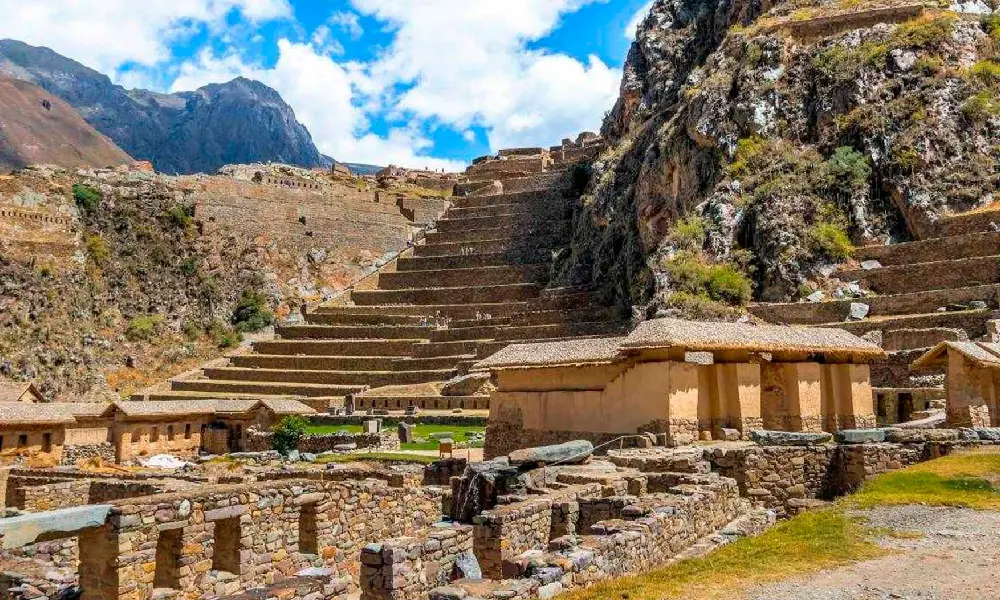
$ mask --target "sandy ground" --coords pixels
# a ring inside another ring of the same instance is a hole
[[[743,595],[748,600],[1000,600],[1000,513],[941,507],[907,506],[883,508],[859,512],[872,526],[906,532],[919,532],[921,536],[915,539],[885,538],[878,540],[879,544],[894,551],[889,556],[774,584],[752,588]]]
[[[472,448],[470,449],[458,449],[454,450],[453,455],[454,458],[467,458],[471,462],[480,462],[484,460],[483,448]],[[440,454],[435,450],[405,450],[400,453],[407,454],[411,454],[425,456],[432,456],[436,457]]]

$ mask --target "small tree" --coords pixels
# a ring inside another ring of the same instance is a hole
[[[102,197],[100,191],[94,187],[82,184],[74,184],[72,190],[75,201],[79,209],[86,214],[92,214],[98,209]]]
[[[268,301],[266,295],[248,289],[244,291],[233,312],[231,319],[231,323],[236,330],[244,333],[258,331],[273,324],[274,316],[268,307]]]
[[[291,415],[285,417],[272,429],[273,435],[273,448],[280,453],[284,455],[288,454],[293,450],[297,449],[299,440],[305,435],[308,424],[306,420],[300,416]]]

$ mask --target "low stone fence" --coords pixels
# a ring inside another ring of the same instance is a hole
[[[479,426],[486,427],[488,417],[459,414],[437,415],[420,414],[409,416],[376,417],[369,415],[362,415],[318,415],[307,417],[311,425],[341,426],[346,425],[360,425],[365,421],[375,419],[382,419],[384,428],[391,428],[400,422],[432,425]]]
[[[450,487],[450,482],[452,477],[461,476],[468,464],[467,458],[453,458],[455,457],[436,461],[426,466],[423,472],[423,484]]]
[[[318,454],[323,452],[336,451],[338,446],[354,445],[354,449],[360,450],[364,449],[389,452],[400,450],[400,444],[398,433],[391,429],[385,429],[380,432],[371,434],[363,433],[337,433],[317,435],[304,435],[298,442],[297,449],[301,452]],[[256,430],[247,431],[246,448],[248,452],[262,452],[273,449],[273,433]]]
[[[413,537],[398,537],[367,545],[361,552],[361,571],[360,580],[363,600],[415,600],[426,598],[428,590],[446,584],[455,578],[455,565],[463,555],[470,556],[473,548],[473,527],[457,524],[452,526],[430,528]]]
[[[146,496],[172,491],[171,486],[164,483],[158,484],[140,481],[116,480],[94,480],[82,478],[40,477],[14,475],[8,477],[7,486],[6,505],[28,512],[39,512],[92,504],[101,504],[116,500]]]
[[[553,502],[551,498],[539,498],[500,507],[474,517],[474,548],[484,576],[493,579],[502,579],[517,574],[504,564],[517,555],[534,548],[543,548],[547,546],[552,528]]]

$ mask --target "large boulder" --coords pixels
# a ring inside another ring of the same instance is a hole
[[[959,440],[959,432],[954,429],[903,429],[894,427],[886,430],[886,441],[894,443],[913,443],[955,441]]]
[[[832,434],[824,432],[811,433],[807,432],[793,432],[762,430],[751,431],[751,439],[758,444],[762,446],[809,446],[828,443],[832,440]]]
[[[470,374],[459,376],[450,380],[443,385],[441,392],[442,396],[469,396],[477,394],[489,381],[490,377],[489,373],[470,373]]]
[[[556,463],[565,464],[579,464],[589,459],[593,453],[594,447],[590,441],[582,440],[577,440],[556,445],[520,449],[510,453],[508,457],[510,464],[518,467],[544,465]]]
[[[885,429],[849,429],[839,431],[836,435],[837,443],[846,444],[880,443],[885,441]]]

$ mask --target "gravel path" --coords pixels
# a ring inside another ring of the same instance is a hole
[[[941,507],[907,506],[876,509],[858,512],[874,527],[922,533],[919,539],[882,538],[877,543],[895,551],[889,556],[807,576],[795,578],[775,584],[750,588],[743,597],[749,600],[1000,600],[1000,513]]]

